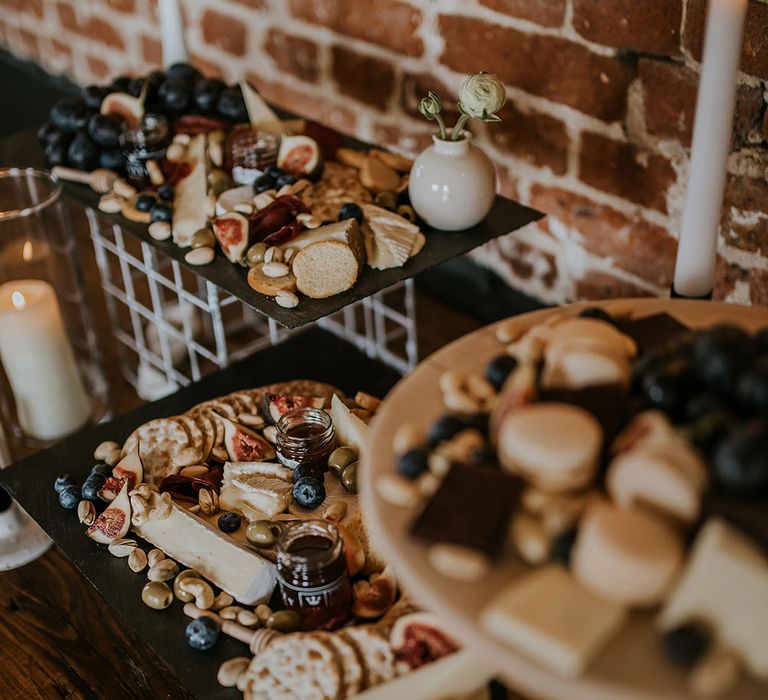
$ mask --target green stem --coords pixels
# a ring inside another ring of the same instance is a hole
[[[447,135],[444,121],[442,117],[439,113],[435,113],[435,119],[437,122],[439,128],[440,136],[440,140],[447,140]]]
[[[458,140],[459,135],[461,132],[469,117],[465,114],[461,114],[458,119],[452,131],[451,138],[452,141]]]

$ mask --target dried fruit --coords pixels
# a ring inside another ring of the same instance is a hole
[[[87,535],[97,542],[103,544],[109,544],[116,539],[124,537],[129,528],[131,517],[131,507],[128,495],[128,482],[125,481],[119,493],[109,506],[97,517],[87,531]]]
[[[276,454],[274,447],[263,438],[251,430],[217,414],[218,418],[222,421],[225,430],[224,445],[229,459],[234,462],[268,461],[274,458]]]
[[[307,407],[322,408],[325,402],[324,398],[319,397],[292,395],[283,395],[270,393],[266,393],[263,400],[264,406],[263,412],[268,422],[276,424],[285,413],[297,408]]]
[[[390,634],[390,645],[394,652],[396,660],[407,665],[410,669],[414,669],[448,655],[458,650],[460,645],[441,627],[438,618],[433,613],[419,612],[402,616],[396,621]]]
[[[380,617],[390,608],[394,601],[398,584],[390,567],[386,567],[381,574],[372,574],[368,582],[364,580],[356,582],[353,586],[353,611],[356,616],[368,619]]]
[[[212,222],[214,234],[225,256],[233,263],[242,263],[249,243],[249,221],[241,213],[232,212],[216,218]]]
[[[310,175],[318,169],[321,163],[321,156],[319,146],[315,140],[307,136],[299,135],[283,137],[277,159],[278,167],[296,175]]]

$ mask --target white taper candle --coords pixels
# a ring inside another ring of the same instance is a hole
[[[161,28],[163,62],[165,68],[175,63],[188,61],[188,55],[184,35],[183,23],[179,4],[179,0],[159,0],[158,6]]]
[[[748,0],[710,0],[704,45],[703,61],[698,94],[688,182],[674,276],[674,291],[684,297],[705,297],[713,290],[718,235],[735,101],[737,75]]]

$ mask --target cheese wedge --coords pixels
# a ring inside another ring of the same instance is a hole
[[[231,476],[245,476],[258,475],[282,480],[292,484],[293,478],[293,470],[276,462],[226,462],[224,466],[224,477]]]
[[[173,224],[173,242],[182,247],[189,247],[195,232],[207,225],[205,206],[207,195],[206,149],[206,137],[203,133],[194,137],[188,146],[185,157],[181,163],[190,166],[190,171],[188,175],[180,180],[176,186],[174,201]]]
[[[365,226],[367,230],[368,265],[375,269],[385,269],[402,266],[411,255],[411,251],[418,245],[417,239],[420,234],[419,227],[400,216],[392,212],[372,204],[363,204],[362,208],[365,216]]]
[[[218,497],[221,508],[241,512],[250,519],[270,518],[287,510],[292,498],[292,484],[284,478],[282,472],[275,471],[276,475],[264,474],[263,463],[225,463],[223,483]],[[281,465],[274,465],[282,470]]]
[[[236,601],[250,606],[269,599],[276,583],[276,567],[246,547],[237,543],[213,526],[174,503],[167,518],[157,520],[147,519],[140,525],[133,525],[133,531],[148,542],[162,550],[168,556],[197,571],[208,580],[234,597]],[[159,494],[153,494],[150,506],[153,507],[160,503]]]
[[[247,81],[241,81],[240,86],[249,117],[249,121],[254,128],[272,132],[280,135],[287,133],[282,123],[279,118],[269,107],[263,99]]]
[[[331,404],[331,413],[334,427],[339,444],[343,446],[354,446],[360,453],[370,439],[370,427],[363,422],[360,418],[351,413],[338,396],[334,394]]]

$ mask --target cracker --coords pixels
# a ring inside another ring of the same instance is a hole
[[[330,220],[336,220],[340,207],[347,202],[354,202],[358,204],[368,203],[372,201],[371,193],[364,187],[360,181],[358,172],[355,168],[333,162],[327,162],[324,167],[323,174],[319,181],[302,193],[302,200],[311,208],[313,216],[321,221]]]
[[[356,647],[347,639],[338,634],[327,632],[315,632],[316,635],[320,635],[332,644],[336,651],[340,660],[343,679],[343,697],[347,697],[361,692],[364,688],[365,677],[362,659]]]
[[[144,470],[144,480],[148,483],[155,483],[159,484],[162,479],[175,471],[171,466],[176,455],[183,449],[190,446],[191,440],[182,423],[175,417],[152,420],[136,429],[128,438],[123,447],[123,454],[128,454],[140,441],[140,454]]]
[[[366,671],[366,681],[368,687],[384,683],[396,676],[396,671],[394,654],[386,637],[372,625],[362,625],[342,629],[337,633],[355,646],[359,653]]]

